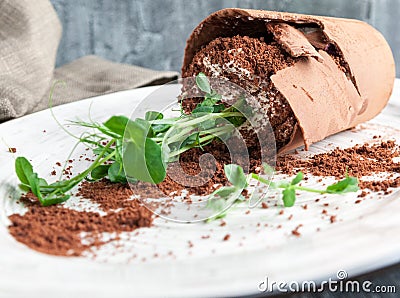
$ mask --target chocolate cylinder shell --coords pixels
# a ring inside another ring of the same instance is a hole
[[[272,82],[288,101],[298,121],[288,144],[279,150],[283,152],[304,144],[306,147],[331,135],[349,128],[373,118],[386,106],[393,88],[395,77],[395,63],[389,46],[382,35],[371,26],[363,22],[356,20],[257,10],[233,9],[224,9],[211,14],[195,28],[187,42],[182,70],[184,72],[190,64],[196,52],[213,40],[219,37],[231,37],[237,35],[262,36],[272,31],[275,40],[293,57],[302,57],[294,65],[279,71],[271,77]],[[333,47],[343,60],[340,69],[329,53],[329,47]]]

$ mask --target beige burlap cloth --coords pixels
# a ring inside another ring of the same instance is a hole
[[[155,71],[135,66],[110,62],[94,56],[83,57],[67,65],[55,69],[56,55],[62,31],[60,22],[49,0],[0,0],[0,122],[22,116],[26,114],[47,108],[49,89],[55,80],[62,80],[66,83],[65,87],[56,89],[53,100],[54,105],[57,105],[107,93],[149,85],[161,84],[177,78],[177,72],[161,71]]]

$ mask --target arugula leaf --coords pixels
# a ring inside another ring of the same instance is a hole
[[[204,73],[200,72],[196,77],[196,83],[199,88],[199,89],[208,94],[212,93],[211,92],[211,87],[207,77]]]

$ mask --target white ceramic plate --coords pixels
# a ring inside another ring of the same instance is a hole
[[[239,207],[228,215],[225,226],[220,226],[220,222],[189,224],[182,224],[156,219],[154,227],[143,229],[136,235],[129,235],[122,248],[117,250],[111,245],[102,248],[97,259],[55,257],[36,252],[15,241],[7,232],[8,215],[19,210],[14,200],[20,194],[16,188],[18,182],[14,172],[14,156],[6,151],[8,146],[17,148],[17,154],[31,158],[35,167],[41,175],[50,178],[51,167],[56,161],[65,160],[74,143],[56,124],[48,110],[0,124],[0,136],[6,144],[0,146],[0,297],[115,297],[174,296],[178,297],[247,295],[258,293],[258,285],[267,277],[272,281],[299,281],[308,280],[321,281],[330,277],[335,278],[338,270],[345,270],[351,276],[400,261],[400,202],[397,191],[388,196],[375,195],[355,205],[357,194],[323,197],[311,195],[302,195],[295,206],[279,214],[283,208],[279,205],[268,209],[254,208],[248,214],[246,206]],[[400,81],[396,81],[395,91],[389,105],[382,114],[356,131],[343,132],[313,146],[308,154],[324,151],[335,146],[348,147],[371,140],[374,135],[381,135],[383,139],[397,139],[400,135],[395,128],[400,127]],[[139,101],[158,88],[150,87],[116,93],[54,108],[55,115],[62,122],[78,117],[86,119],[90,104],[92,117],[100,121],[114,114],[130,114]],[[301,237],[292,236],[291,231],[301,223]],[[330,215],[336,215],[338,222],[330,223]],[[222,241],[226,233],[231,235],[229,241]],[[328,216],[322,214],[323,209],[327,210]],[[315,202],[316,197],[321,197],[320,202]],[[301,207],[305,204],[309,205],[307,209]],[[208,239],[201,238],[210,235]]]

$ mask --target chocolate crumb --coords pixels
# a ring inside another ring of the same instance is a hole
[[[223,239],[223,241],[228,241],[230,239],[231,235],[230,234],[226,234]]]
[[[298,230],[304,225],[300,224],[293,230],[292,231],[291,233],[293,233],[291,234],[297,237],[300,237],[301,235],[301,234]]]
[[[366,197],[368,193],[364,190],[357,196],[360,198]]]

